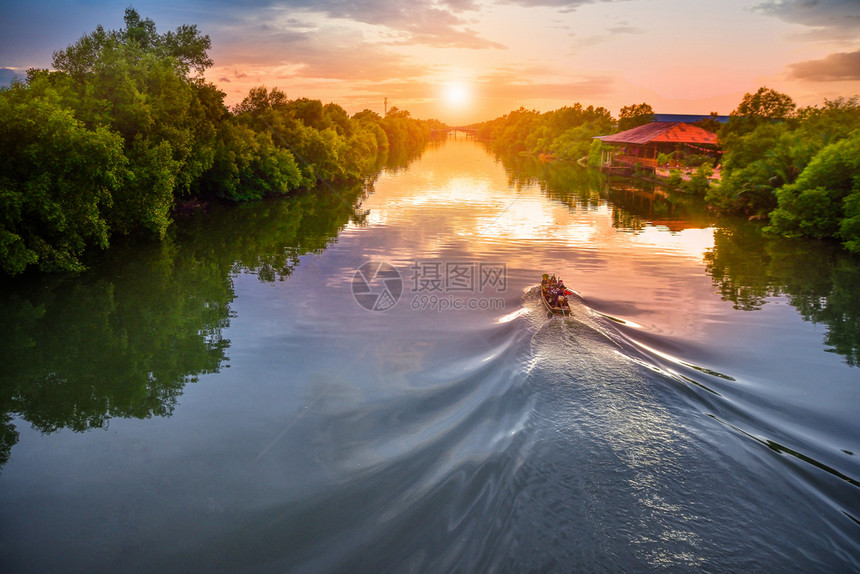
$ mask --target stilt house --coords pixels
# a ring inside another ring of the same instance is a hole
[[[692,154],[703,155],[713,155],[716,164],[719,160],[719,142],[716,134],[689,123],[677,122],[663,122],[657,121],[615,134],[598,137],[605,143],[613,145],[611,150],[604,150],[600,164],[605,167],[637,167],[653,169],[658,168],[658,155],[678,152],[675,157]]]

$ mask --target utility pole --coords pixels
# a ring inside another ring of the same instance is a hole
[[[387,116],[387,97],[385,97],[384,100],[384,116]]]

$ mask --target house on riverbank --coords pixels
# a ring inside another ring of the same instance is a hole
[[[681,169],[683,174],[684,159],[693,156],[705,156],[711,159],[713,165],[719,165],[721,153],[717,134],[689,123],[656,121],[629,130],[596,138],[611,146],[601,153],[601,167],[606,170],[639,168],[651,170],[660,176],[664,170],[668,176],[668,169]],[[661,154],[670,158],[663,166],[658,163]]]

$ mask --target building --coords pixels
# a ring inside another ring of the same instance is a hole
[[[692,124],[681,122],[667,122],[655,121],[635,128],[614,134],[599,137],[604,143],[611,144],[612,148],[602,152],[601,163],[602,167],[637,167],[655,170],[658,168],[658,158],[660,154],[672,155],[675,163],[690,155],[712,156],[715,164],[719,163],[720,149],[717,135]]]

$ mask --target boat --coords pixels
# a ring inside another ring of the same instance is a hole
[[[544,273],[540,288],[541,292],[541,298],[545,306],[549,312],[555,315],[568,315],[572,312],[569,303],[569,296],[574,293],[562,285],[561,289],[563,294],[563,303],[554,305],[552,302],[554,289],[558,289],[555,282],[555,275],[551,278]]]

